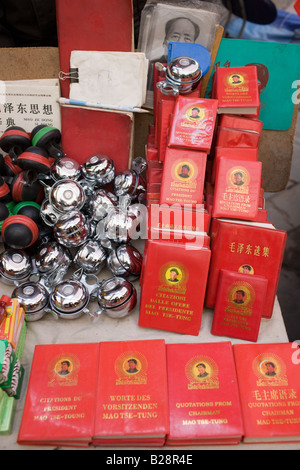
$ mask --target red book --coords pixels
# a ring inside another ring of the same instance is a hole
[[[96,401],[95,426],[93,445],[129,445],[150,444],[163,445],[169,428],[169,415],[167,389],[166,354],[164,340],[149,340],[147,341],[124,341],[102,342],[100,348],[100,357],[98,379],[98,389]]]
[[[243,441],[247,444],[254,443],[285,443],[300,442],[300,408],[299,404],[300,388],[300,376],[299,372],[300,352],[298,343],[247,344],[233,345],[242,410],[245,432]]]
[[[210,258],[210,248],[192,243],[181,243],[164,240],[153,240],[147,239],[147,245],[146,256],[144,260],[141,291],[141,296],[139,320],[139,326],[191,335],[198,335],[200,331],[205,291]]]
[[[249,270],[250,266],[245,265],[243,269],[244,273],[220,269],[217,291],[217,296],[214,311],[211,333],[215,335],[242,339],[249,341],[256,342],[258,337],[262,314],[264,308],[268,281],[264,276],[249,275]]]
[[[257,132],[257,133],[261,134],[263,127],[263,122],[257,119],[251,119],[247,117],[240,116],[228,114],[224,114],[219,116],[218,125],[222,128],[238,129],[240,130]]]
[[[212,165],[211,178],[211,182],[214,183],[215,179],[216,168],[220,157],[227,158],[233,160],[237,160],[258,161],[258,147],[252,148],[228,147],[221,147],[219,146],[214,148],[214,156]]]
[[[118,113],[80,107],[70,106],[61,106],[61,121],[62,147],[65,153],[77,161],[82,164],[92,155],[101,153],[111,158],[114,162],[116,170],[116,174],[129,168],[132,153],[133,135],[133,128],[134,126],[132,113]]]
[[[103,0],[90,0],[87,8],[85,4],[80,0],[56,0],[56,11],[60,66],[60,70],[65,73],[69,73],[70,63],[70,55],[73,50],[90,51],[112,51],[129,52],[133,50],[133,24],[132,19],[133,13],[131,0],[111,0],[107,2]],[[68,98],[69,96],[69,87],[70,83],[68,79],[60,81],[62,96]]]
[[[217,100],[201,98],[195,98],[179,96],[176,101],[172,122],[170,127],[170,131],[168,145],[172,147],[188,148],[205,151],[209,153],[211,148],[215,125],[217,112],[217,108],[218,104]]]
[[[170,124],[171,116],[173,112],[175,104],[175,99],[173,96],[173,100],[163,99],[159,101],[157,106],[156,127],[155,126],[159,160],[164,162],[165,158],[165,154],[167,146],[168,136],[168,132]]]
[[[241,440],[243,433],[243,427],[237,380],[231,342],[222,342],[218,343],[182,344],[167,344],[167,361],[170,419],[170,430],[166,444],[176,446],[181,445],[238,444]]]
[[[261,134],[255,131],[249,130],[237,129],[225,128],[218,126],[215,141],[215,145],[218,147],[231,147],[252,148],[258,148],[259,146]]]
[[[218,162],[216,172],[215,187],[212,217],[226,217],[230,218],[248,220],[252,221],[256,219],[258,211],[261,183],[262,162],[258,161],[252,162],[253,161],[233,160],[221,157]]]
[[[257,70],[256,66],[243,66],[241,67],[218,67],[216,70],[214,93],[215,91],[215,97],[218,101],[218,113],[229,113],[246,115],[248,114],[253,115],[257,113],[257,109],[259,106],[259,90],[258,85]]]
[[[207,156],[206,152],[186,149],[167,148],[163,167],[162,184],[160,196],[160,204],[172,204],[176,203],[197,205],[203,203],[203,193]]]
[[[268,283],[266,299],[263,317],[267,318],[271,318],[273,311],[274,304],[282,262],[286,241],[287,234],[285,231],[276,229],[271,223],[246,222],[234,220],[217,219],[213,219],[211,226],[211,247],[212,255],[206,293],[206,298],[205,303],[208,308],[213,308],[216,300],[218,280],[220,269],[226,269],[242,273],[244,264],[251,267],[250,274],[260,275],[268,278]]]
[[[96,372],[98,367],[99,343],[91,343],[87,344],[61,344],[39,345],[35,347],[22,419],[17,442],[22,445],[57,445],[88,446],[91,442],[93,434],[95,400],[97,380]]]

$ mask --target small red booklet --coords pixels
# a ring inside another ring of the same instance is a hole
[[[179,96],[177,99],[175,104],[173,118],[170,127],[168,146],[173,147],[187,148],[205,151],[209,153],[211,148],[216,120],[217,110],[218,104],[217,100],[201,98],[190,98]]]
[[[243,273],[221,269],[219,275],[216,304],[215,305],[211,333],[215,335],[236,338],[254,342],[257,341],[262,315],[265,303],[267,285],[268,281],[265,277],[249,274],[251,270],[250,266],[245,265],[243,269]]]
[[[206,152],[186,149],[167,148],[164,161],[162,183],[160,197],[160,204],[175,204],[173,203],[198,205],[203,203],[203,192],[206,166],[207,156]]]
[[[139,326],[197,336],[200,331],[205,291],[210,260],[210,248],[196,243],[186,243],[164,240],[154,240],[148,239],[142,274],[141,297],[139,319]]]
[[[252,162],[253,161],[233,160],[221,157],[216,168],[215,188],[212,217],[223,217],[254,221],[257,217],[261,184],[262,162],[258,161]]]
[[[239,395],[231,342],[226,341],[217,343],[177,344],[167,344],[167,361],[170,419],[170,432],[167,438],[167,445],[181,445],[238,444],[243,434],[243,428]]]
[[[93,440],[94,445],[126,445],[150,444],[163,445],[169,428],[169,418],[166,365],[166,353],[164,340],[152,340],[144,341],[138,340],[136,341],[122,341],[102,342],[100,348],[100,356],[98,380],[98,390],[96,398],[95,429]]]
[[[258,161],[258,147],[254,148],[227,147],[216,146],[214,150],[214,156],[212,164],[211,177],[211,182],[214,183],[215,181],[216,168],[220,157],[229,158],[227,159],[236,160]]]
[[[300,376],[299,372],[300,356],[299,344],[295,343],[246,344],[239,344],[233,346],[242,410],[245,431],[244,438],[244,443],[285,443],[300,442],[300,407],[299,403],[300,391]]]
[[[39,345],[35,347],[30,376],[21,424],[18,437],[18,443],[24,445],[68,445],[81,447],[90,445],[93,434],[95,399],[96,392],[99,351],[99,343],[81,344],[61,344]]]
[[[213,308],[216,302],[218,278],[220,269],[226,269],[239,272],[243,272],[243,265],[249,265],[251,268],[250,274],[261,275],[268,279],[266,302],[263,314],[263,318],[271,318],[273,310],[285,247],[287,235],[286,231],[276,229],[271,223],[264,223],[234,220],[235,219],[213,219],[211,225],[211,250],[212,254],[211,258],[209,275],[207,284],[205,304],[209,308]]]
[[[239,67],[218,67],[215,73],[214,96],[218,101],[218,113],[229,113],[247,115],[255,115],[259,107],[259,90],[256,66],[243,66]]]

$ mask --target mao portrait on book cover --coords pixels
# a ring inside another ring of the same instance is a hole
[[[128,383],[147,383],[147,376],[148,362],[145,356],[141,353],[137,351],[126,351],[118,356],[115,362],[115,372],[117,376],[116,384],[120,385]]]
[[[252,367],[255,374],[257,378],[257,386],[276,386],[288,385],[288,382],[286,374],[286,366],[282,358],[274,353],[263,353],[258,356],[254,359]]]
[[[188,380],[188,389],[210,389],[219,388],[218,368],[217,364],[213,358],[206,356],[199,355],[191,358],[187,363],[185,367],[185,373]]]

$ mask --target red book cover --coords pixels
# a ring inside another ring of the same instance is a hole
[[[100,348],[100,357],[98,379],[98,389],[96,401],[95,422],[95,428],[93,440],[93,444],[98,445],[130,443],[145,443],[153,441],[163,445],[169,428],[169,415],[167,389],[166,358],[165,340],[138,340],[136,341],[124,341],[102,342]]]
[[[214,311],[211,333],[215,335],[241,339],[249,341],[256,342],[258,337],[262,314],[264,308],[268,281],[264,276],[249,275],[249,270],[250,266],[245,265],[243,269],[243,273],[220,269],[219,278],[217,289],[217,296]]]
[[[133,21],[132,0],[110,0],[109,2],[102,0],[89,0],[88,7],[80,0],[56,0],[56,7],[57,29],[59,50],[60,70],[65,73],[69,73],[70,63],[70,58],[72,50],[91,51],[112,51],[129,52],[133,50]],[[61,92],[63,97],[69,98],[69,80],[61,80]]]
[[[190,335],[198,335],[200,331],[205,291],[210,258],[210,248],[203,246],[198,246],[194,243],[191,244],[149,239],[147,243],[146,259],[144,261],[139,320],[139,326],[143,327],[169,331]]]
[[[214,157],[212,165],[211,178],[211,182],[214,183],[215,179],[216,167],[220,157],[227,158],[233,160],[237,160],[258,161],[258,147],[252,148],[228,147],[221,147],[219,146],[214,148]]]
[[[181,96],[179,96],[176,101],[173,117],[170,129],[168,144],[171,147],[189,148],[209,152],[211,148],[215,126],[218,104],[217,100],[201,98],[188,98]]]
[[[300,356],[299,344],[295,343],[243,344],[233,346],[244,424],[245,433],[243,441],[247,444],[254,443],[285,443],[300,442],[300,376],[299,372]]]
[[[218,113],[250,114],[255,114],[259,105],[259,90],[258,85],[257,70],[256,66],[243,66],[241,67],[219,67],[216,69],[215,96],[218,101]]]
[[[218,125],[222,128],[226,128],[243,130],[256,132],[261,134],[263,127],[263,122],[257,119],[251,119],[248,117],[238,116],[236,115],[224,114],[219,116]]]
[[[170,419],[170,432],[167,438],[166,445],[173,445],[229,444],[238,444],[241,440],[243,433],[243,427],[237,380],[231,342],[184,344],[167,344],[167,361]]]
[[[249,275],[255,274],[263,276],[268,279],[268,283],[266,299],[263,317],[267,318],[271,318],[273,311],[274,304],[286,241],[287,234],[285,231],[276,229],[271,223],[244,222],[231,220],[213,219],[211,226],[211,249],[212,253],[206,293],[206,306],[210,308],[214,307],[217,293],[218,280],[220,269],[226,269],[239,272],[243,272],[243,266],[248,265],[251,267]]]
[[[132,151],[133,139],[133,117],[132,113],[118,113],[72,106],[61,106],[61,132],[62,136],[61,140],[63,149],[66,154],[82,164],[91,156],[95,154],[104,154],[111,158],[114,162],[116,170],[116,174],[129,168]]]
[[[237,129],[225,128],[218,126],[216,134],[215,145],[218,147],[230,147],[253,148],[258,148],[259,146],[261,134],[255,131],[250,131],[241,129]]]
[[[195,205],[203,203],[203,193],[207,156],[206,152],[186,149],[167,148],[163,167],[162,184],[160,198],[160,204],[172,204],[176,203],[185,204],[191,204]]]
[[[252,162],[253,161],[233,160],[221,157],[218,162],[216,173],[215,186],[212,217],[226,217],[230,218],[248,220],[252,221],[256,219],[258,211],[261,183],[262,162],[258,161]]]
[[[81,344],[61,344],[39,345],[35,347],[22,419],[18,437],[18,443],[24,445],[54,445],[65,445],[69,443],[80,446],[90,445],[93,433],[95,397],[97,381],[97,374],[99,350],[99,343]]]

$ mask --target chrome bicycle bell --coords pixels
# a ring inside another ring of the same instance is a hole
[[[84,191],[78,182],[73,180],[65,179],[56,182],[51,188],[49,192],[49,201],[53,207],[56,212],[63,213],[76,210],[80,210],[83,206],[85,202],[85,195]]]
[[[28,280],[32,272],[32,263],[31,259],[25,251],[10,248],[0,253],[0,278],[3,283],[9,285],[18,285]]]
[[[89,292],[83,283],[78,280],[69,279],[60,282],[55,286],[50,295],[49,300],[49,307],[47,310],[51,312],[54,316],[67,319],[74,319],[79,317],[86,313],[90,313],[87,307],[90,299]]]
[[[104,311],[110,318],[122,318],[129,314],[135,306],[137,301],[137,293],[135,288],[131,282],[120,277],[112,277],[112,278],[102,281],[99,289],[97,299],[100,309],[92,314],[95,317],[99,316]]]
[[[88,240],[79,248],[74,257],[74,263],[85,272],[88,273],[98,274],[101,270],[106,264],[107,256],[106,250],[102,247],[100,242],[96,240]]]
[[[61,281],[66,274],[72,262],[72,258],[71,254],[67,248],[54,241],[41,245],[38,250],[35,260],[35,263],[38,270],[43,279],[44,284],[48,286],[52,286]]]
[[[157,83],[157,88],[159,88],[163,94],[176,96],[179,94],[186,94],[194,90],[199,83],[202,77],[202,72],[199,63],[191,57],[181,56],[182,57],[177,57],[170,61],[167,67],[158,62],[154,66],[160,71],[164,71],[166,76],[166,80]]]
[[[140,275],[142,267],[143,258],[140,252],[133,246],[129,244],[121,244],[115,248],[111,247],[107,260],[108,267],[114,276],[120,276],[129,280],[133,280],[137,279]]]
[[[56,181],[64,179],[69,179],[77,181],[81,176],[81,167],[79,163],[75,160],[66,156],[61,159],[55,162],[51,167],[50,174],[53,180]]]
[[[132,164],[131,169],[121,172],[115,177],[114,184],[114,194],[119,197],[122,196],[129,195],[132,201],[137,200],[141,194],[146,193],[146,182],[141,173],[145,170],[147,165],[146,161],[141,157],[137,157]]]
[[[14,289],[11,297],[16,298],[19,302],[21,307],[24,309],[26,321],[36,321],[42,318],[45,314],[49,299],[49,293],[42,284],[28,281],[22,284]]]
[[[81,168],[83,177],[91,184],[95,187],[102,187],[112,182],[115,176],[115,168],[113,160],[107,156],[103,154],[96,154],[89,157],[86,162],[84,162]]]
[[[89,236],[90,229],[86,218],[82,212],[78,211],[71,211],[63,215],[59,218],[54,226],[53,230],[56,241],[64,246],[68,248],[77,247],[81,246],[82,244],[86,242]]]

